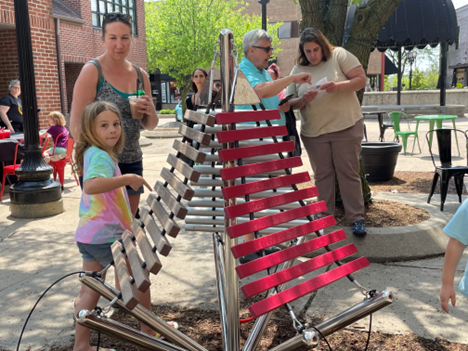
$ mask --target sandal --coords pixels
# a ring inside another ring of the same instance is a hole
[[[114,349],[106,348],[102,347],[98,347],[100,348],[97,350],[102,351],[117,351]],[[93,349],[96,349],[96,346],[92,346]]]
[[[173,321],[170,321],[166,323],[168,324],[174,328],[178,330],[179,328],[179,326],[177,322]],[[163,340],[164,338],[161,334],[157,332],[155,335],[155,338]]]

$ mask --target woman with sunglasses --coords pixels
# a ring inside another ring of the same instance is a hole
[[[366,81],[366,76],[361,64],[356,57],[341,47],[333,47],[319,30],[314,28],[306,28],[301,34],[296,64],[291,73],[294,74],[306,72],[311,74],[315,83],[327,77],[328,83],[320,85],[318,92],[306,84],[292,84],[288,86],[286,94],[293,94],[297,97],[289,100],[293,109],[300,109],[302,118],[301,133],[301,138],[309,156],[314,174],[315,184],[319,192],[319,199],[324,200],[327,206],[326,215],[333,215],[335,207],[335,173],[338,180],[345,211],[346,219],[353,224],[353,234],[357,236],[365,236],[367,232],[364,223],[364,203],[359,172],[359,159],[364,128],[362,112],[355,92],[365,87]]]
[[[102,24],[102,39],[105,50],[103,55],[89,62],[83,68],[74,86],[70,126],[71,131],[75,139],[80,142],[80,128],[83,111],[90,104],[95,101],[106,101],[114,104],[121,113],[125,140],[123,152],[118,157],[119,167],[122,174],[136,174],[142,176],[143,172],[142,159],[142,153],[139,143],[140,127],[150,130],[154,129],[158,123],[158,118],[151,97],[150,83],[146,72],[131,63],[126,59],[130,51],[132,35],[131,19],[128,15],[117,13],[105,14]],[[91,351],[92,349],[89,343],[89,329],[77,324],[76,327],[74,351]],[[140,96],[142,100],[136,104],[140,113],[144,113],[143,119],[132,119],[128,97],[135,94],[135,90],[144,89],[146,95]],[[136,191],[127,187],[128,196],[133,216],[137,212],[140,195],[143,191],[142,187]],[[151,310],[151,299],[149,291],[139,296],[140,303],[146,308]],[[157,333],[146,325],[141,324],[141,331],[153,336]],[[76,303],[76,313],[80,310],[81,291]],[[137,88],[137,78],[140,84]],[[88,287],[87,293],[92,293]]]
[[[104,16],[102,24],[102,41],[106,52],[96,59],[89,61],[83,68],[76,82],[73,93],[70,127],[73,137],[79,141],[80,132],[79,128],[82,113],[87,105],[95,101],[107,101],[115,104],[122,113],[122,120],[125,137],[124,151],[119,156],[119,167],[122,174],[133,173],[143,176],[142,152],[139,144],[140,132],[140,126],[150,131],[158,125],[158,117],[154,106],[152,102],[150,82],[147,73],[127,60],[131,47],[132,34],[131,17],[125,14],[117,13],[109,13]],[[140,96],[142,100],[136,104],[139,112],[144,113],[143,120],[132,119],[128,97],[135,94],[135,90],[144,90],[146,95]],[[143,193],[143,187],[135,191],[127,186],[132,213],[136,214],[141,193]],[[137,88],[137,78],[140,84]]]

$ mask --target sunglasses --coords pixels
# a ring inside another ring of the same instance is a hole
[[[269,47],[255,46],[251,46],[258,49],[262,49],[263,50],[268,54],[274,50],[273,47]]]
[[[104,16],[103,21],[113,21],[118,20],[126,22],[131,22],[131,16],[127,14],[117,13],[106,13]]]

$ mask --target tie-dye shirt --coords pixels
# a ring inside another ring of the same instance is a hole
[[[111,243],[121,238],[122,233],[127,229],[131,232],[132,217],[128,196],[124,186],[105,193],[92,195],[86,194],[83,190],[79,210],[79,214],[80,220],[75,235],[74,240],[81,243],[94,244],[100,244]],[[83,183],[88,179],[100,177],[110,178],[121,175],[119,167],[111,158],[108,153],[92,145],[84,154],[83,179]]]

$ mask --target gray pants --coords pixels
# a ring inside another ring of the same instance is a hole
[[[363,138],[364,123],[362,118],[353,127],[337,132],[326,134],[316,137],[308,137],[301,135],[304,146],[307,151],[314,174],[315,184],[319,192],[318,199],[326,202],[327,209],[324,214],[331,215],[335,213],[335,171],[337,176],[341,194],[345,210],[345,215],[347,220],[352,223],[364,218],[364,203],[361,184],[361,180],[359,174],[359,158],[361,150],[361,142]]]

